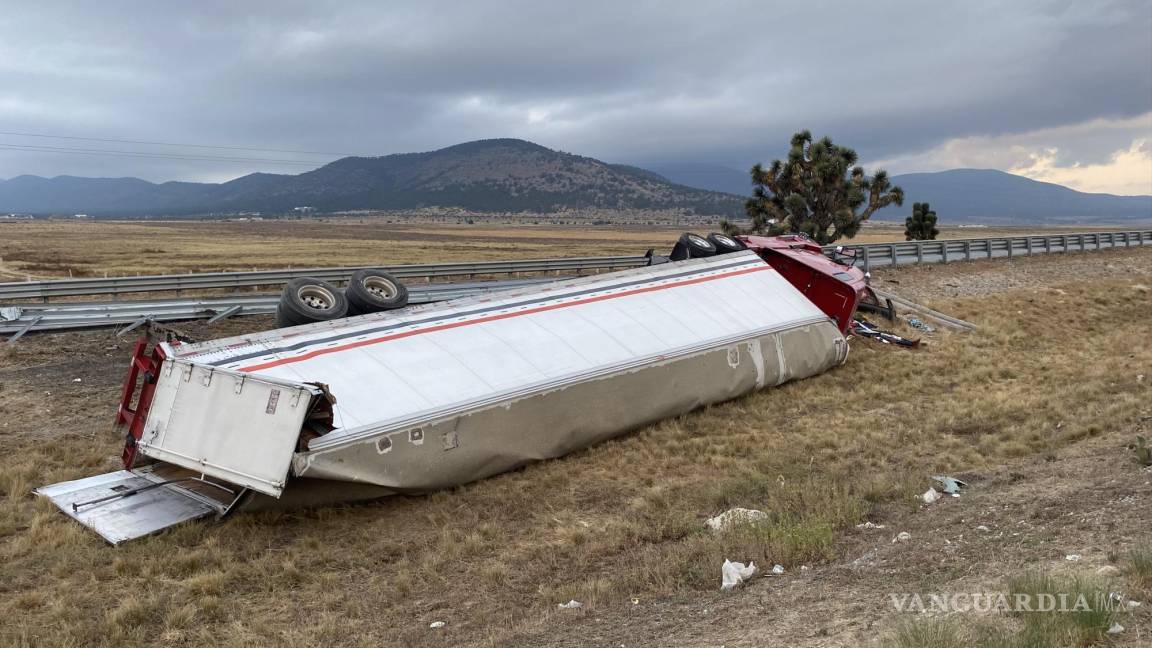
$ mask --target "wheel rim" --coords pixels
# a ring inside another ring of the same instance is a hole
[[[689,241],[695,246],[702,249],[708,249],[710,245],[708,241],[698,236],[690,236]]]
[[[300,288],[297,293],[300,301],[310,308],[321,311],[332,309],[336,302],[335,295],[330,291],[322,286],[316,285],[309,285]]]
[[[381,300],[387,300],[391,299],[397,295],[398,291],[394,283],[382,277],[370,276],[362,279],[362,287],[369,293]]]
[[[722,244],[729,247],[736,247],[736,244],[734,240],[724,235],[715,235],[714,238]]]

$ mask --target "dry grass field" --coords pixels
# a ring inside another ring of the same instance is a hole
[[[570,228],[547,225],[392,224],[380,219],[346,219],[321,221],[173,222],[19,221],[0,223],[0,281],[73,276],[106,276],[298,267],[382,265],[408,263],[640,254],[650,247],[666,253],[682,229],[644,227],[622,228],[615,226]],[[854,241],[881,242],[903,240],[902,226],[873,222]],[[1037,229],[966,229],[945,227],[941,237],[952,238],[1026,234]]]
[[[219,523],[191,524],[114,549],[28,492],[36,486],[116,468],[120,440],[108,429],[129,342],[103,332],[29,336],[0,356],[0,605],[0,646],[358,646],[807,645],[942,645],[949,628],[905,628],[906,617],[886,606],[887,592],[1006,586],[1003,579],[1039,567],[1089,575],[1106,563],[1121,569],[1112,586],[1143,596],[1144,607],[1124,616],[1120,645],[1148,645],[1152,600],[1142,543],[1152,527],[1152,473],[1137,466],[1123,446],[1152,426],[1152,248],[878,271],[883,286],[979,324],[977,333],[935,332],[920,350],[904,350],[855,339],[845,367],[662,423],[582,452],[446,492],[317,510],[239,515]],[[455,259],[627,253],[670,242],[675,232],[443,228],[434,232],[353,224],[40,224],[0,227],[0,253],[13,271],[30,262],[121,273],[235,267],[234,258],[254,266],[372,263]],[[717,593],[723,559],[785,565],[786,575],[763,577],[729,595]],[[718,536],[704,529],[702,520],[735,505],[769,511],[768,522]],[[915,499],[939,472],[962,476],[972,483],[970,494],[925,508]],[[216,327],[188,325],[197,336],[214,337],[270,326],[264,318],[245,318]],[[146,258],[169,265],[150,267],[131,253],[140,244],[162,251]],[[993,617],[980,622],[1013,630],[1019,619]],[[855,529],[864,520],[886,525],[882,532]],[[900,529],[914,534],[909,543],[889,542]],[[583,602],[581,610],[557,610],[569,598]]]

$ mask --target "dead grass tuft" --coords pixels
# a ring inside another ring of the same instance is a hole
[[[1132,548],[1129,552],[1127,558],[1126,574],[1134,586],[1146,595],[1152,595],[1152,543]]]
[[[964,621],[956,618],[908,621],[901,623],[884,644],[888,648],[972,648],[971,633]]]

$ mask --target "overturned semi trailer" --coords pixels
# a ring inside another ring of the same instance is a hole
[[[848,346],[836,324],[766,262],[749,251],[582,278],[483,296],[188,345],[162,343],[134,358],[120,419],[128,429],[123,470],[39,489],[65,512],[115,543],[192,519],[273,504],[307,504],[432,490],[474,481],[541,459],[557,457],[655,421],[791,380],[820,373],[845,361]]]

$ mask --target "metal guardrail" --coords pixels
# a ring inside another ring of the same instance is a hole
[[[1072,233],[1066,234],[902,242],[880,244],[842,245],[845,250],[857,250],[858,260],[866,270],[876,267],[920,263],[1031,255],[1039,253],[1092,250],[1152,243],[1152,230],[1137,231]],[[27,300],[47,301],[52,298],[160,292],[174,292],[214,289],[235,289],[262,286],[278,286],[293,278],[306,276],[337,282],[344,281],[360,267],[316,268],[103,278],[86,278],[0,283],[0,301]],[[404,280],[533,273],[599,271],[631,268],[645,265],[644,256],[612,256],[530,260],[385,266],[381,268]],[[831,255],[835,246],[826,246],[824,251]]]
[[[209,318],[213,320],[240,315],[270,314],[274,312],[280,299],[280,294],[261,294],[162,300],[129,300],[117,302],[38,304],[0,308],[0,334],[13,334],[15,339],[29,331],[65,330],[130,324],[143,320],[162,322]],[[415,285],[409,286],[409,304],[422,304],[554,281],[554,276],[512,280]]]
[[[278,298],[277,294],[238,295],[164,300],[130,300],[91,303],[15,304],[0,307],[0,333],[14,333],[12,341],[28,331],[59,330],[133,323],[140,320],[173,321],[203,318],[221,318],[241,314],[264,314],[274,312]],[[1023,256],[1035,254],[1094,250],[1152,244],[1152,230],[1074,233],[1069,234],[920,241],[839,246],[846,251],[856,250],[856,264],[868,271],[875,267]],[[356,268],[313,268],[309,269],[41,281],[0,284],[0,300],[41,299],[108,294],[115,296],[122,294],[279,285],[294,277],[309,276],[332,281],[345,281]],[[394,266],[385,269],[404,279],[430,279],[445,277],[625,269],[644,265],[648,261],[642,255],[538,260]],[[410,304],[424,303],[554,280],[552,276],[508,280],[459,283],[409,284]],[[825,246],[824,254],[835,255],[837,246]]]
[[[175,292],[214,289],[235,289],[262,286],[279,286],[296,277],[311,277],[336,282],[346,281],[353,272],[365,266],[288,269],[280,270],[200,273],[180,275],[156,275],[131,277],[85,278],[0,283],[0,301],[23,300],[48,300],[52,298],[159,292]],[[529,260],[383,266],[379,268],[405,280],[498,275],[514,275],[525,273],[574,272],[624,269],[645,265],[646,259],[642,256],[611,256]]]
[[[1038,235],[902,242],[881,244],[843,245],[844,250],[856,250],[858,263],[866,272],[876,267],[903,265],[915,263],[947,263],[953,261],[1011,257],[1047,253],[1085,251],[1152,244],[1152,230],[1093,232],[1052,235]],[[826,254],[830,254],[835,247],[824,247]]]

